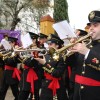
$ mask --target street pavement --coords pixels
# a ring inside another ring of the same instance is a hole
[[[4,100],[14,100],[14,98],[10,88],[9,88],[7,92],[6,99]]]

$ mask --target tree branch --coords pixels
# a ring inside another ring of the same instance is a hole
[[[19,2],[19,0],[17,0],[16,4],[15,5],[15,11],[17,11],[17,6]]]
[[[14,9],[13,9],[10,4],[7,3],[5,4],[7,6],[6,8],[8,7],[9,8],[9,10],[11,10],[12,13],[14,14]],[[9,12],[10,12],[10,11]]]
[[[13,15],[9,12],[5,10],[4,9],[3,15],[5,11],[6,12],[9,13],[12,17],[13,19]]]

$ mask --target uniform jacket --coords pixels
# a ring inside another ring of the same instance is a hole
[[[66,65],[62,57],[61,56],[59,61],[54,61],[52,57],[50,57],[52,56],[48,54],[44,57],[46,58],[46,63],[47,64],[43,65],[44,72],[51,75],[52,77],[60,79],[59,78],[61,79],[58,81],[60,86],[59,90],[58,88],[56,92],[58,100],[67,100],[68,98],[67,97],[66,90],[64,86],[63,79],[62,81],[62,76],[64,72],[65,68],[65,64]],[[50,80],[46,78],[43,80],[42,86],[42,90],[40,98],[40,100],[52,100],[53,98],[53,91],[47,87],[50,85],[50,84],[52,80]]]
[[[13,72],[13,70],[7,70],[4,68],[5,69],[3,73],[3,82],[10,85],[17,84],[19,83],[17,82],[19,82],[17,78],[12,78]],[[18,60],[18,56],[16,56],[11,58],[6,58],[5,61],[4,59],[5,65],[10,66],[13,68],[16,68],[17,67],[17,63],[21,62]]]
[[[29,82],[27,82],[27,76],[30,68],[32,68],[35,72],[38,78],[37,81],[36,79],[34,84],[35,86],[34,85],[35,89],[38,89],[36,90],[40,89],[42,82],[41,84],[42,80],[43,72],[41,70],[42,68],[36,60],[34,59],[31,60],[31,58],[25,63],[26,65],[26,66],[30,67],[28,69],[24,69],[22,74],[21,77],[20,83],[19,86],[20,84],[20,89],[23,91],[30,91],[31,86]]]
[[[85,59],[84,60],[84,55],[79,54],[77,57],[78,57],[78,58],[76,62],[77,63],[76,70],[76,75],[79,75],[87,78],[92,79],[96,81],[100,82],[100,76],[99,78],[100,74],[100,52],[99,54],[100,50],[100,40],[95,40],[97,41],[93,41],[90,47],[91,47],[90,51],[87,58]],[[100,100],[100,95],[97,94],[100,92],[100,86],[94,86],[90,85],[80,84],[76,82],[75,84],[74,97],[73,96],[74,100]],[[87,82],[86,79],[85,81]]]

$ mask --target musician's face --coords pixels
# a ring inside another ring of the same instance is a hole
[[[91,34],[93,40],[96,40],[100,39],[100,23],[91,23],[91,25],[89,31]]]
[[[54,43],[49,43],[48,46],[48,48],[52,48],[57,49],[58,47],[59,46]]]
[[[44,38],[44,44],[47,40],[47,38]]]
[[[12,47],[15,45],[15,42],[9,42]]]
[[[39,42],[42,44],[44,43],[44,39],[42,38],[38,40],[40,41]]]
[[[75,30],[76,36],[79,36],[80,35],[80,31],[77,29]]]
[[[32,39],[33,44],[37,43],[36,42],[36,39]]]

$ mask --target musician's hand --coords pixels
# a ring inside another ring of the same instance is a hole
[[[73,52],[79,52],[81,54],[85,55],[89,50],[86,46],[86,45],[83,41],[82,43],[78,43],[74,46],[73,47],[70,51]]]
[[[41,64],[44,65],[46,62],[46,60],[44,56],[42,57],[44,58],[33,58],[36,60]]]
[[[76,43],[74,42],[78,39],[76,38],[72,38],[68,41],[70,41],[70,43]]]

